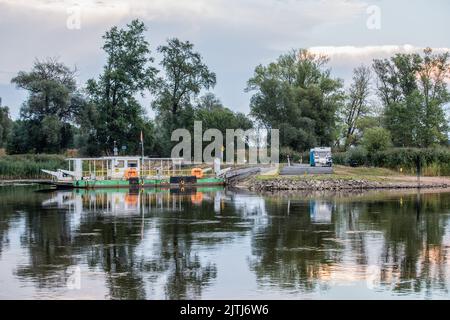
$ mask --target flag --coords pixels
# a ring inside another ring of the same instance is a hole
[[[140,140],[142,144],[143,141],[143,133],[141,129],[140,136]]]

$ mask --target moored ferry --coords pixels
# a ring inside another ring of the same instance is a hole
[[[53,178],[48,183],[59,188],[122,188],[167,187],[202,186],[213,185],[225,185],[225,179],[223,173],[220,169],[220,161],[215,162],[214,168],[188,168],[184,163],[182,158],[152,158],[136,156],[108,156],[96,158],[68,158],[68,169],[59,169],[56,171],[45,170],[41,170]]]

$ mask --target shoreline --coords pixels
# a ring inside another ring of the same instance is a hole
[[[444,176],[420,176],[404,174],[395,170],[377,167],[351,167],[335,165],[331,174],[313,174],[291,175],[280,175],[279,172],[262,173],[255,175],[249,177],[236,183],[235,187],[252,191],[320,191],[325,190],[334,191],[368,190],[433,189],[445,189],[450,188],[450,177]]]
[[[251,175],[239,181],[229,183],[227,187],[259,192],[270,191],[347,191],[379,190],[422,189],[450,189],[450,177],[440,176],[421,176],[419,181],[417,176],[399,174],[395,171],[381,168],[373,168],[365,167],[353,168],[342,166],[334,166],[332,174],[289,175],[279,175],[278,172],[268,172],[257,175]],[[36,185],[48,182],[48,179],[36,178],[23,178],[13,179],[9,178],[7,179],[0,179],[0,186]]]
[[[328,190],[332,191],[341,190],[376,190],[399,189],[445,189],[450,188],[450,179],[446,178],[442,178],[438,179],[429,177],[422,177],[420,183],[416,181],[399,181],[396,179],[387,179],[383,181],[379,181],[367,179],[347,179],[326,177],[322,179],[314,179],[300,178],[297,176],[282,176],[271,178],[260,179],[260,175],[256,177],[252,177],[235,185],[236,188],[245,189],[252,191],[319,191]]]
[[[32,185],[42,183],[46,181],[48,181],[48,179],[0,179],[0,186],[5,186],[24,185]]]

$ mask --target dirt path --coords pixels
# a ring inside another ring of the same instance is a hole
[[[384,180],[391,181],[405,182],[414,183],[418,182],[418,178],[415,176],[376,176],[379,178]],[[449,184],[450,186],[450,177],[420,177],[420,183],[427,184]]]

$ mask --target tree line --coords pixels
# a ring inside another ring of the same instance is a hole
[[[0,105],[0,146],[10,154],[35,153],[61,153],[68,149],[76,149],[83,155],[110,155],[115,144],[127,154],[140,154],[139,135],[143,131],[145,154],[156,156],[169,156],[174,142],[170,141],[171,133],[176,128],[193,129],[194,121],[203,121],[203,129],[217,128],[225,133],[226,129],[248,129],[253,128],[280,129],[280,142],[282,154],[305,151],[314,146],[331,146],[341,151],[360,146],[369,151],[385,150],[390,147],[424,147],[448,145],[448,122],[444,108],[450,100],[447,82],[450,71],[449,53],[434,53],[430,48],[421,53],[397,54],[388,59],[376,59],[371,66],[359,66],[354,69],[351,83],[345,88],[343,80],[333,77],[328,57],[312,53],[306,49],[292,50],[267,65],[258,65],[244,90],[252,93],[249,115],[230,110],[211,92],[216,84],[216,75],[206,64],[191,42],[172,38],[156,49],[161,58],[157,65],[145,35],[145,23],[135,19],[124,28],[113,27],[103,35],[106,60],[102,73],[82,86],[76,83],[77,70],[69,67],[57,59],[36,60],[31,70],[19,72],[11,81],[18,88],[28,91],[28,97],[21,106],[19,120],[11,120],[8,107]],[[150,119],[138,99],[139,95],[151,95],[155,117]]]

